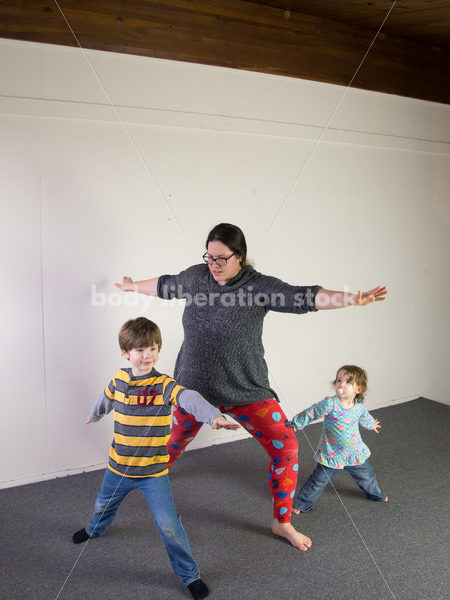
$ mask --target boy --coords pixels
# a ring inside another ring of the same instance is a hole
[[[96,501],[92,519],[86,527],[76,532],[72,538],[74,543],[82,543],[91,538],[103,535],[113,519],[122,501],[130,490],[137,488],[142,491],[152,511],[156,526],[160,533],[173,568],[183,584],[187,586],[195,600],[202,600],[210,591],[201,579],[196,563],[193,558],[187,537],[175,508],[169,482],[167,465],[169,457],[166,445],[170,435],[171,406],[176,406],[195,416],[196,420],[207,422],[214,428],[238,429],[239,425],[228,422],[218,409],[212,406],[197,392],[183,388],[171,377],[161,374],[154,369],[162,343],[160,330],[156,324],[144,317],[126,321],[119,333],[119,344],[123,354],[130,362],[131,368],[119,369],[93,408],[85,424],[97,421],[114,409],[114,438],[110,449],[108,466]]]

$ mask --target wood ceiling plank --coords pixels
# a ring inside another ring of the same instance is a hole
[[[396,4],[390,13],[389,18],[383,27],[384,32],[409,39],[414,39],[434,45],[450,48],[450,3],[446,0],[396,0]],[[377,30],[392,6],[393,0],[250,0],[248,2],[306,14],[315,15],[365,28]]]
[[[349,85],[374,36],[374,32],[315,16],[292,13],[287,19],[283,10],[240,0],[162,0],[155,2],[104,0],[60,0],[60,5],[81,46],[87,48],[228,67],[315,80],[342,85]],[[353,82],[354,87],[450,103],[450,83],[445,74],[450,72],[450,53],[444,49],[430,47],[424,44],[381,33]],[[0,37],[76,46],[76,42],[55,3],[42,0],[27,1],[15,0],[9,2],[0,1]]]

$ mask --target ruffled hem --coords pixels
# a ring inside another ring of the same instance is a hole
[[[351,457],[345,458],[340,457],[332,458],[325,456],[319,453],[315,454],[314,458],[316,462],[333,469],[343,469],[347,466],[354,466],[362,464],[369,458],[371,453],[370,454],[370,450],[368,453],[352,455]]]

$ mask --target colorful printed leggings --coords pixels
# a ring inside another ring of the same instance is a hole
[[[297,457],[298,443],[287,419],[278,402],[274,398],[270,398],[252,404],[228,407],[219,407],[221,412],[233,418],[239,423],[259,442],[270,457],[268,477],[274,506],[274,518],[282,523],[290,521],[292,505],[295,492],[298,474],[298,461]],[[202,425],[196,421],[194,417],[176,407],[173,412],[171,436],[168,443],[168,447],[170,458],[169,467],[180,457],[187,446],[196,436]]]

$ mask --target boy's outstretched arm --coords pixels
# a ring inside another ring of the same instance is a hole
[[[217,429],[224,428],[230,430],[236,430],[240,427],[239,424],[228,421],[224,415],[222,415],[213,420],[212,429]]]
[[[91,410],[89,415],[84,422],[84,424],[88,424],[100,420],[103,416],[107,414],[112,410],[113,406],[113,400],[109,399],[104,391],[99,397],[96,403]]]
[[[239,425],[228,421],[220,412],[219,409],[213,406],[200,394],[194,390],[184,389],[179,394],[177,400],[178,406],[188,413],[193,415],[198,422],[209,423],[214,429],[223,428],[235,430],[239,428]]]

